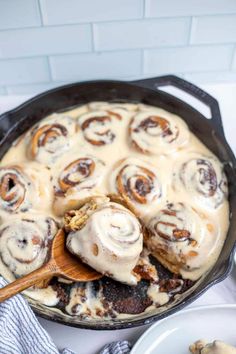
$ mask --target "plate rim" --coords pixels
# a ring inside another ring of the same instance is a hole
[[[131,350],[130,354],[137,354],[136,351],[138,348],[140,344],[144,339],[144,338],[148,336],[150,332],[151,332],[156,329],[155,328],[160,326],[162,323],[167,321],[184,314],[191,312],[197,312],[201,310],[223,309],[229,309],[236,310],[236,304],[212,304],[208,305],[204,305],[196,306],[186,309],[180,311],[160,320],[156,322],[147,329],[135,343]]]

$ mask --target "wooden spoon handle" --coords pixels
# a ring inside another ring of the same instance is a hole
[[[38,283],[38,282],[58,274],[58,269],[54,261],[50,261],[38,269],[18,279],[4,287],[0,289],[0,303],[6,300],[24,290]]]

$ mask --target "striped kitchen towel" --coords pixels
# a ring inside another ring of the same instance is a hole
[[[0,354],[76,354],[67,348],[59,352],[49,335],[42,327],[26,301],[21,295],[17,295],[12,298],[0,304]],[[107,345],[99,354],[126,354],[130,352],[130,347],[127,341],[115,342]],[[6,285],[6,281],[0,276],[0,287]]]

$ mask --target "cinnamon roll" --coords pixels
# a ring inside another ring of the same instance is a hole
[[[108,199],[99,202],[91,200],[80,209],[66,214],[65,221],[66,229],[69,233],[67,239],[67,247],[69,251],[78,256],[86,263],[101,273],[121,282],[132,285],[137,284],[137,278],[133,271],[138,261],[142,248],[143,238],[141,225],[135,215],[121,205],[110,201]]]
[[[112,172],[110,180],[110,187],[111,193],[117,193],[134,206],[137,211],[143,211],[144,213],[148,212],[148,208],[159,204],[162,198],[163,190],[161,182],[157,173],[158,169],[148,163],[137,158],[129,158],[120,161],[118,167]]]
[[[104,173],[105,163],[102,161],[94,157],[89,155],[80,157],[70,163],[60,171],[60,173],[54,184],[55,198],[53,207],[56,214],[59,215],[63,215],[65,211],[75,208],[84,203],[86,199],[94,195],[98,195],[102,194],[96,190],[99,184]]]
[[[186,145],[189,140],[189,131],[187,126],[184,121],[180,118],[171,114],[166,114],[166,112],[156,109],[143,111],[136,114],[131,121],[129,128],[131,142],[136,149],[144,153],[157,154],[168,154],[172,153]]]
[[[28,156],[32,159],[44,164],[49,164],[54,163],[57,158],[63,153],[69,149],[71,145],[71,138],[76,131],[76,120],[72,118],[65,115],[54,114],[49,118],[42,121],[35,125],[30,132],[29,136],[28,149]]]
[[[102,146],[112,144],[115,139],[116,139],[116,135],[117,127],[119,127],[119,122],[123,119],[124,111],[125,110],[117,108],[111,109],[104,110],[98,110],[83,114],[78,119],[78,123],[82,131],[84,137],[86,141],[95,146]]]
[[[230,345],[218,340],[216,340],[211,343],[206,343],[208,342],[201,340],[199,340],[194,343],[195,344],[190,345],[189,349],[192,354],[236,354],[236,348]]]
[[[193,198],[196,203],[201,204],[202,207],[218,208],[227,198],[228,193],[227,180],[223,170],[223,167],[215,157],[211,156],[211,157],[195,154],[189,154],[187,159],[179,163],[177,167],[175,167],[174,178],[173,186],[175,191],[180,191],[184,193],[188,193],[186,196],[188,199],[190,194],[192,199]]]
[[[147,226],[149,233],[145,238],[145,244],[152,254],[157,259],[172,272],[176,273],[193,280],[203,274],[210,258],[216,249],[216,245],[219,239],[219,231],[217,225],[206,215],[182,203],[167,204],[165,209],[160,210],[156,215],[151,218]]]
[[[12,219],[2,224],[0,230],[0,254],[1,262],[8,268],[12,275],[11,278],[13,277],[18,278],[40,267],[47,260],[48,252],[51,242],[56,233],[58,228],[56,223],[52,218],[38,215],[29,214],[24,217],[16,216]]]
[[[23,165],[11,165],[0,168],[0,210],[13,213],[18,212],[25,212],[33,207],[37,207],[39,202],[41,201],[45,202],[45,206],[49,205],[50,193],[48,189],[47,181],[49,180],[48,171],[44,171],[43,167],[40,171],[35,167],[27,167]],[[44,178],[43,184],[41,178],[40,178],[42,173]]]
[[[105,111],[109,114],[113,116],[115,119],[115,117],[120,120],[125,119],[131,117],[136,110],[137,112],[137,106],[136,104],[128,103],[117,103],[99,102],[93,102],[88,105],[91,110],[93,111],[102,110],[100,111]]]

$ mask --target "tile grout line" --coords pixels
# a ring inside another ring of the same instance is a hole
[[[7,95],[11,95],[10,91],[9,90],[10,86],[9,88],[10,85],[7,85],[6,88]]]
[[[236,44],[235,44],[232,51],[232,55],[230,63],[230,66],[229,70],[233,72],[236,70],[233,69],[234,59],[236,55]]]
[[[194,22],[194,18],[192,15],[190,18],[189,33],[188,39],[187,43],[189,47],[190,45],[191,47],[192,37]]]
[[[91,39],[92,49],[92,53],[95,52],[96,52],[95,45],[95,30],[94,23],[92,23],[90,24],[91,30]]]
[[[43,15],[42,11],[41,4],[40,0],[37,0],[37,2],[39,10],[41,25],[41,27],[44,27]]]
[[[204,48],[209,47],[207,48],[222,47],[235,47],[235,42],[228,42],[230,43],[222,42],[217,43],[199,43],[190,45],[186,44],[172,45],[164,45],[148,47],[143,46],[132,48],[122,48],[110,49],[106,49],[91,51],[72,52],[60,53],[52,53],[33,55],[22,56],[12,57],[0,57],[0,63],[4,61],[14,61],[30,59],[36,59],[43,58],[47,56],[62,57],[77,55],[84,55],[93,54],[97,52],[105,54],[116,53],[130,52],[143,50],[154,51],[159,51],[159,50],[163,51],[171,49],[180,49]]]
[[[141,56],[142,54],[141,59],[142,71],[141,75],[145,75],[145,49],[142,49],[142,51]]]
[[[145,19],[146,17],[146,0],[143,0],[143,15],[142,19]]]
[[[9,94],[7,89],[7,85],[3,85],[5,86],[1,86],[1,89],[3,89],[3,91],[4,92],[0,93],[0,96],[4,96]]]
[[[52,72],[52,68],[50,60],[50,57],[48,56],[46,56],[47,63],[49,75],[49,81],[50,79],[49,83],[52,83],[53,81]]]
[[[191,16],[199,18],[210,17],[223,17],[234,16],[236,15],[236,11],[232,11],[234,12],[222,13],[215,13],[195,14],[191,14],[171,15],[167,16],[167,15],[162,16],[158,16],[150,17],[152,16],[146,17],[144,18],[148,19],[164,19],[171,18],[176,19],[174,18],[189,17]]]
[[[79,26],[88,25],[92,23],[95,24],[106,24],[122,22],[131,22],[129,23],[142,21],[149,22],[157,20],[157,21],[161,20],[171,20],[191,18],[191,15],[180,15],[174,16],[152,17],[144,17],[130,18],[109,20],[105,20],[97,21],[99,20],[80,22],[65,23],[51,24],[53,25],[47,24],[43,24],[43,16],[41,12],[41,6],[40,8],[40,18],[42,22],[42,25],[28,26],[10,28],[6,28],[0,29],[0,32],[4,32],[18,30],[28,30],[35,29],[43,27],[44,28],[66,27],[75,26]],[[235,13],[223,14],[198,15],[192,15],[192,17],[202,18],[207,17],[214,17],[218,16],[222,17],[227,16],[236,16],[236,11]]]

